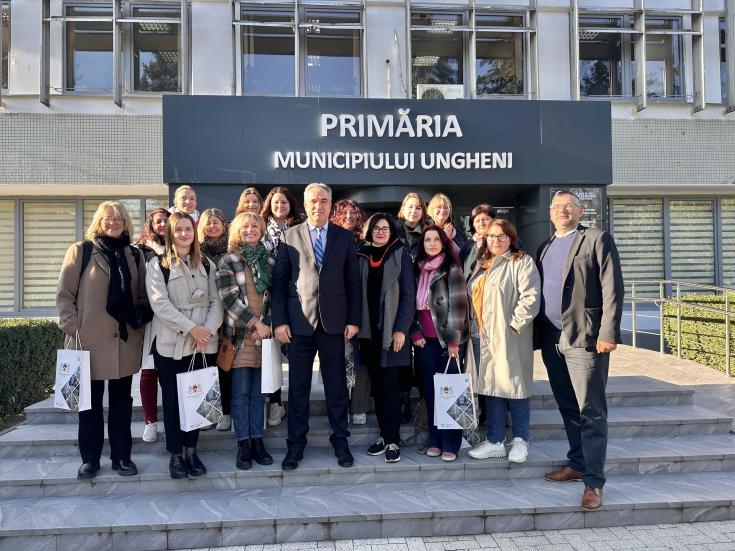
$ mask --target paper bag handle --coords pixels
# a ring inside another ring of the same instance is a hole
[[[70,345],[74,344],[73,350],[82,350],[82,346],[78,330],[77,330],[74,338],[68,336],[65,340],[65,349],[69,349]]]
[[[444,372],[444,374],[447,374],[450,364],[453,359],[455,360],[457,364],[458,371],[461,375],[462,371],[461,366],[459,362],[459,358],[454,358],[450,356],[447,361]]]
[[[189,367],[187,371],[193,371],[194,367],[195,360],[197,353],[201,353],[202,357],[203,364],[203,368],[207,368],[209,367],[207,363],[206,356],[204,352],[204,351],[199,352],[195,351],[192,357]]]

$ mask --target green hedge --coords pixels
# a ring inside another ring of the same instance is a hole
[[[55,373],[56,350],[64,346],[62,333],[54,321],[43,319],[26,319],[0,319],[0,421],[10,415],[20,413],[25,407],[48,397],[53,388]]]
[[[681,301],[693,304],[681,307],[681,336],[682,358],[692,360],[725,373],[725,316],[703,310],[696,305],[725,309],[725,296],[709,294],[692,294],[682,296]],[[664,337],[667,344],[675,355],[678,353],[677,338],[677,309],[675,304],[664,304]],[[730,318],[730,335],[731,373],[735,372],[735,315]],[[729,310],[735,310],[735,292],[729,295]]]

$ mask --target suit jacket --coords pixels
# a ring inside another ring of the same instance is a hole
[[[293,335],[312,336],[320,320],[326,332],[330,334],[342,334],[347,324],[359,326],[361,322],[361,293],[355,244],[352,233],[330,222],[328,226],[322,269],[317,268],[308,226],[306,221],[285,231],[279,246],[272,278],[272,293],[271,306],[273,327],[289,325]]]
[[[566,259],[563,272],[562,311],[562,328],[571,346],[579,348],[590,348],[595,346],[598,340],[613,343],[622,343],[620,328],[623,309],[624,291],[623,277],[618,253],[612,236],[607,232],[579,225]],[[542,261],[553,238],[550,238],[541,245],[537,253],[537,266],[541,276],[542,288],[544,275]],[[537,317],[535,331],[535,347],[540,348],[540,332],[548,330],[548,324],[542,320],[543,314]],[[544,302],[542,294],[541,311],[544,312]]]

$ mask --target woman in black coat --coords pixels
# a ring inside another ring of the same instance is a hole
[[[369,455],[385,454],[386,463],[400,461],[400,440],[401,398],[400,370],[410,365],[410,343],[407,337],[415,312],[415,282],[411,257],[408,250],[399,238],[397,224],[389,214],[377,213],[369,219],[365,234],[367,243],[358,250],[358,263],[362,286],[362,323],[358,335],[363,364],[369,371],[376,412],[380,429],[380,436],[368,450]]]

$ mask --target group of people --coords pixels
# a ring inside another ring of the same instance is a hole
[[[263,201],[255,187],[244,190],[231,223],[218,208],[198,213],[194,189],[184,185],[176,191],[173,207],[150,212],[137,245],[131,245],[132,223],[121,202],[108,201],[99,205],[83,241],[69,247],[62,267],[57,296],[60,325],[69,339],[78,338],[91,357],[92,409],[79,413],[79,445],[83,463],[77,477],[90,479],[99,471],[104,435],[102,397],[108,380],[108,429],[113,469],[126,476],[138,473],[131,456],[132,377],[142,366],[141,395],[146,423],[144,440],[156,440],[157,382],[161,390],[170,475],[174,478],[203,475],[207,470],[196,452],[199,430],[184,432],[179,427],[176,374],[215,363],[221,338],[234,346],[233,369],[219,372],[224,414],[216,428],[229,431],[232,419],[237,440],[236,465],[239,470],[274,462],[263,444],[265,397],[261,392],[261,340],[273,337],[283,345],[289,363],[287,452],[281,465],[284,470],[296,469],[303,458],[309,429],[309,403],[314,360],[318,353],[334,452],[340,467],[355,463],[349,445],[349,423],[365,424],[371,395],[381,436],[365,451],[393,463],[401,458],[400,424],[412,416],[411,389],[416,386],[425,404],[430,436],[419,452],[449,462],[456,460],[462,443],[462,429],[438,429],[434,423],[434,374],[477,369],[477,393],[483,396],[487,438],[468,452],[476,460],[508,456],[509,462],[524,463],[528,453],[534,348],[540,348],[569,439],[568,466],[545,475],[548,481],[585,480],[582,506],[593,511],[601,506],[607,432],[606,385],[609,355],[620,341],[623,289],[620,263],[611,235],[579,224],[583,209],[573,192],[558,192],[551,199],[550,216],[556,232],[533,257],[523,250],[516,228],[487,204],[477,205],[470,214],[471,238],[454,221],[450,198],[437,193],[427,205],[418,193],[407,194],[396,217],[382,211],[368,217],[354,200],[332,201],[332,190],[317,182],[304,190],[305,221],[301,221],[294,196],[284,187],[275,187]],[[269,397],[268,424],[279,424],[285,412],[279,392]],[[355,362],[355,378],[347,390],[346,351]],[[511,428],[509,452],[505,442],[509,413]]]

